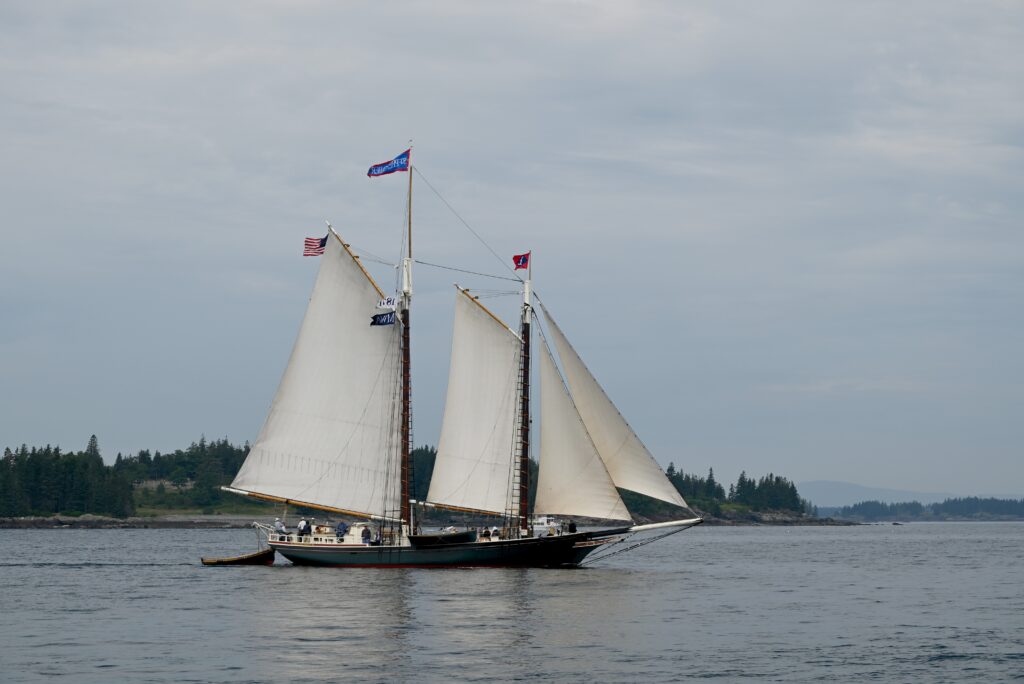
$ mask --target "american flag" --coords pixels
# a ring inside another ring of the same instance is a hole
[[[323,255],[328,236],[325,235],[323,238],[305,238],[303,256],[316,256]]]

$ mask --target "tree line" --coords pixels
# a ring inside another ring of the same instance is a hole
[[[82,452],[62,451],[59,446],[6,448],[0,466],[0,517],[87,513],[120,517],[132,516],[138,509],[200,509],[210,513],[225,504],[238,503],[240,499],[219,489],[231,482],[249,452],[249,444],[234,446],[226,438],[208,441],[204,437],[185,448],[166,453],[143,450],[134,455],[117,454],[114,464],[107,466],[101,457],[97,438],[93,434]],[[715,478],[712,468],[706,477],[684,473],[670,464],[665,474],[691,506],[711,515],[720,515],[723,506],[758,511],[812,512],[808,503],[800,498],[793,482],[771,473],[756,480],[743,473],[727,490]],[[431,446],[420,446],[412,452],[413,497],[425,501],[437,451]],[[669,514],[661,502],[624,490],[620,490],[628,509],[642,516],[657,517]],[[538,464],[530,460],[530,503],[535,497]]]
[[[24,445],[14,450],[6,448],[0,466],[0,517],[64,514],[68,515],[91,514],[124,518],[134,514],[137,509],[199,509],[211,513],[226,504],[236,504],[244,499],[219,489],[231,482],[249,452],[250,445],[234,446],[226,438],[208,441],[204,437],[185,448],[166,453],[144,449],[133,455],[117,454],[113,465],[106,465],[101,456],[97,437],[92,435],[84,452],[63,451],[60,447],[30,447]],[[425,500],[436,451],[431,447],[419,447],[413,451],[414,495],[418,500]]]
[[[134,456],[117,455],[113,468],[115,472],[126,473],[136,486],[135,503],[141,507],[163,509],[199,508],[205,512],[211,512],[219,505],[226,502],[239,503],[239,497],[221,491],[220,487],[230,484],[251,448],[247,442],[242,446],[233,445],[226,438],[207,442],[204,436],[187,448],[164,454],[143,450]]]
[[[801,498],[794,483],[787,478],[770,473],[755,480],[747,476],[745,471],[741,472],[736,482],[729,485],[728,492],[715,478],[711,467],[706,477],[677,471],[672,462],[666,471],[667,476],[687,502],[701,510],[718,516],[721,512],[723,505],[730,505],[734,508],[761,512],[778,511],[816,515],[814,508],[809,502]]]
[[[762,512],[777,511],[818,515],[812,504],[800,497],[794,482],[771,473],[756,480],[741,472],[736,483],[729,486],[728,492],[715,478],[712,467],[706,477],[681,472],[671,462],[666,471],[668,478],[687,502],[701,512],[720,515],[723,505],[732,505],[734,509]],[[426,500],[428,487],[436,456],[436,450],[428,445],[413,450],[413,496],[420,501]],[[631,491],[619,489],[627,508],[633,513],[649,518],[667,518],[673,515],[671,505]],[[535,497],[539,464],[531,459],[529,463],[529,499],[531,507]]]
[[[134,514],[138,506],[212,509],[226,496],[219,488],[231,481],[248,452],[249,446],[236,447],[225,439],[208,442],[203,438],[184,449],[165,454],[143,450],[133,456],[118,454],[113,465],[106,465],[101,456],[97,438],[93,434],[82,452],[62,451],[60,447],[30,448],[24,445],[14,451],[6,447],[0,466],[0,516],[9,517],[32,515],[75,514],[95,514],[122,518]]]
[[[985,519],[1001,518],[1014,519],[1024,518],[1024,500],[970,497],[948,499],[942,502],[925,505],[918,502],[885,503],[873,500],[839,508],[835,517],[866,522],[884,520],[914,520]]]
[[[58,447],[29,448],[25,445],[14,451],[6,447],[0,466],[0,516],[8,517],[32,515],[48,515],[60,512],[73,513],[88,513],[118,517],[125,517],[132,514],[134,509],[132,480],[125,474],[116,472],[102,461],[96,437],[92,435],[84,451],[64,452]]]

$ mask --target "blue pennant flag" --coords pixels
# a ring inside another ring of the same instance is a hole
[[[411,148],[389,161],[373,165],[369,169],[367,173],[368,177],[373,177],[385,175],[397,172],[405,172],[409,171],[410,163]]]
[[[393,325],[395,322],[395,311],[389,311],[389,312],[378,314],[372,316],[370,326],[382,325]]]

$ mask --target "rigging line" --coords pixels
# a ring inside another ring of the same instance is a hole
[[[522,279],[516,275],[514,270],[506,264],[504,259],[501,258],[479,234],[458,213],[452,206],[429,181],[422,173],[419,168],[414,166],[413,169],[453,214],[477,239],[507,270],[515,276],[514,279],[522,282]]]
[[[521,282],[520,278],[512,278],[473,271],[452,267],[426,262],[413,259],[414,263],[426,266],[455,271],[479,276],[511,281]]]
[[[397,264],[388,261],[367,250],[356,247],[350,243],[349,246],[353,251],[358,253],[359,258],[364,260],[371,261],[389,266],[393,268],[397,268]]]
[[[375,254],[366,250],[356,247],[351,243],[345,243],[350,250],[359,253],[358,257],[363,260],[374,261],[378,263],[397,268],[397,264],[387,261]],[[330,228],[330,224],[328,221],[328,225]]]
[[[521,296],[521,293],[517,292],[509,292],[507,293],[499,293],[481,294],[475,295],[477,299],[491,299],[503,297],[514,296]]]
[[[370,257],[368,252],[363,252],[360,258],[366,261],[370,261],[388,266],[392,268],[397,268],[397,264],[381,259]]]
[[[585,560],[579,564],[581,567],[597,561],[604,560],[611,557],[646,545],[660,540],[677,533],[691,529],[694,525],[671,530],[663,534],[648,538],[621,549],[601,554]],[[622,543],[627,539],[634,535],[628,535],[618,542],[615,542],[612,546]]]

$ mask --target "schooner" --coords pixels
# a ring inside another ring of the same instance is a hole
[[[408,240],[401,263],[401,291],[393,298],[374,281],[348,243],[330,226],[313,290],[292,353],[257,440],[227,491],[255,498],[319,510],[362,522],[317,526],[302,535],[261,525],[270,546],[295,564],[359,567],[400,566],[577,566],[592,552],[650,528],[684,529],[701,523],[598,383],[545,307],[537,299],[554,348],[541,333],[539,354],[530,345],[538,315],[531,290],[531,268],[522,282],[521,318],[513,329],[488,309],[468,289],[456,286],[448,386],[436,458],[426,501],[412,501],[411,444],[412,169],[408,152],[370,170],[369,176],[401,171],[409,172]],[[493,533],[421,534],[415,513],[421,506],[492,516],[501,521]],[[677,506],[684,517],[668,523],[636,525],[618,492],[619,487]],[[539,465],[533,511],[528,507],[531,411],[531,368],[536,356],[540,389]],[[546,527],[534,529],[535,516],[585,516],[615,523],[602,528],[553,534]]]

